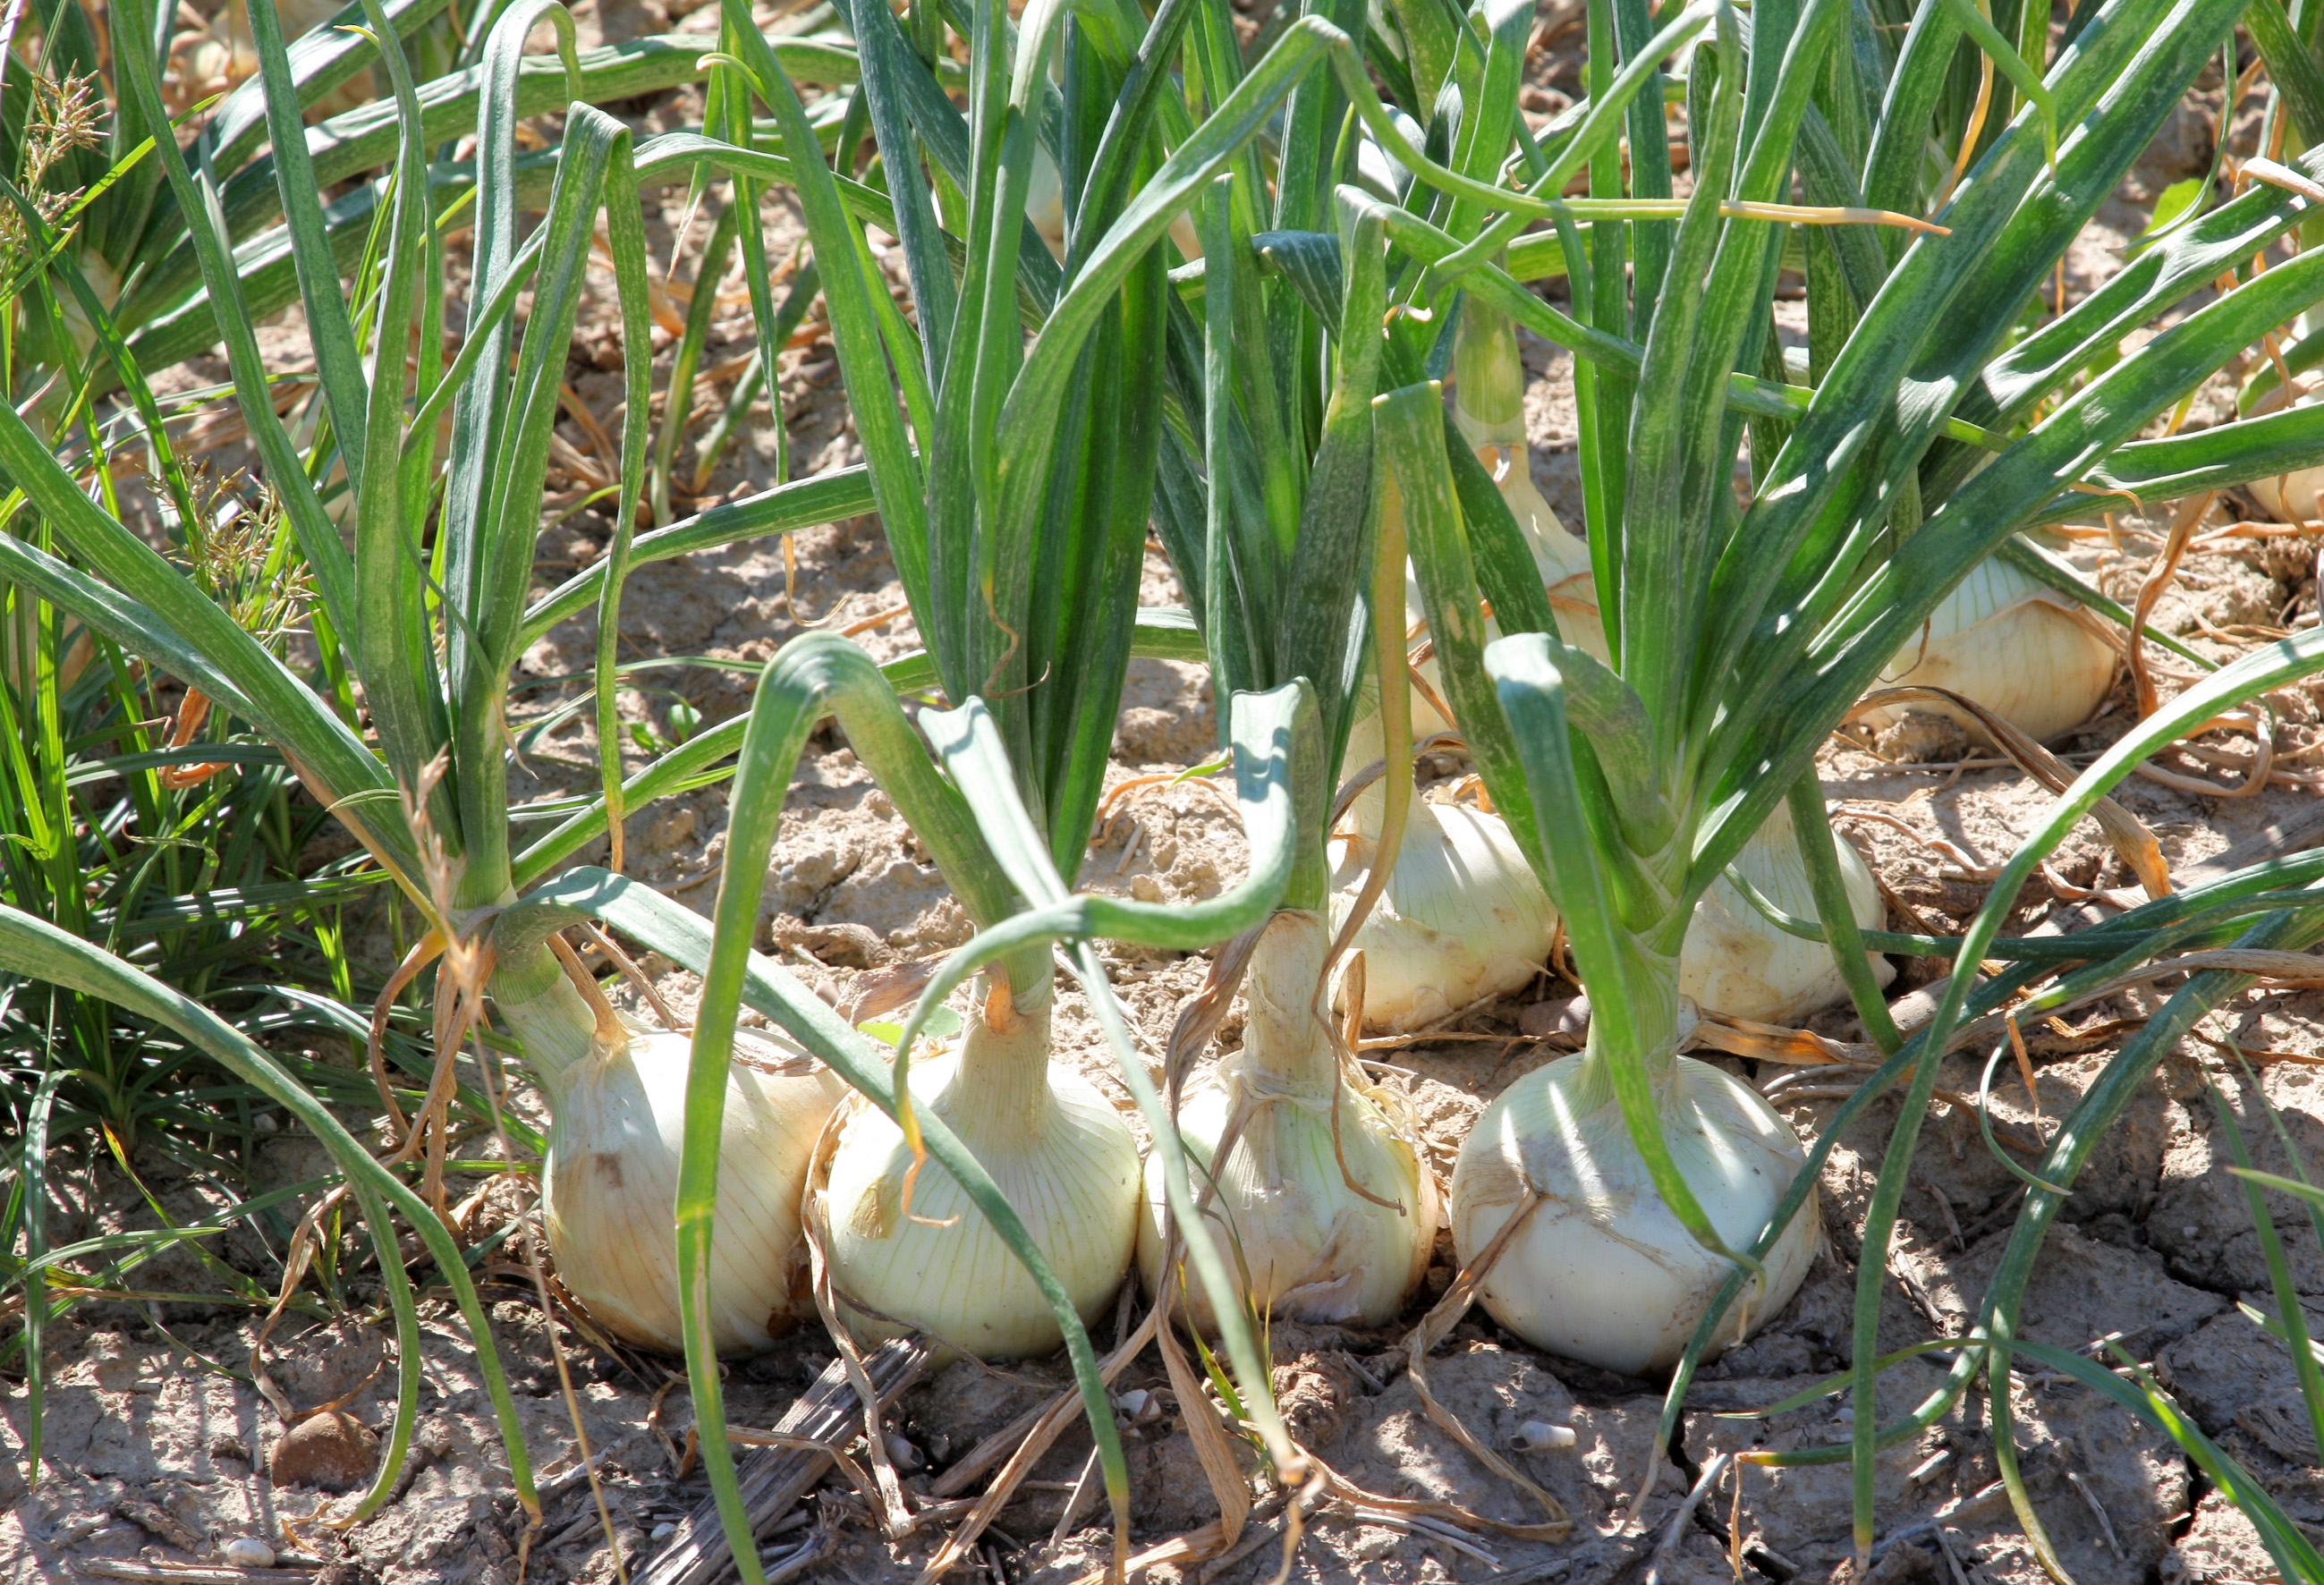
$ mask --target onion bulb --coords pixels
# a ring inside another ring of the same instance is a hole
[[[2324,518],[2324,466],[2303,468],[2250,481],[2244,486],[2273,521],[2285,523],[2310,523]],[[2262,364],[2238,398],[2239,416],[2255,418],[2285,407],[2284,392],[2272,362]],[[2306,407],[2324,399],[2324,389],[2312,384],[2315,375],[2294,376],[2292,405]],[[2309,315],[2303,314],[2295,325],[2295,334],[2305,339]]]
[[[1499,814],[1416,799],[1410,806],[1395,867],[1351,945],[1365,955],[1364,1028],[1405,1031],[1425,1025],[1478,1000],[1519,991],[1536,974],[1555,942],[1558,914]],[[1522,376],[1512,330],[1500,322],[1506,344],[1490,356],[1471,355],[1465,327],[1454,418],[1495,479],[1528,544],[1565,639],[1602,657],[1605,648],[1591,586],[1587,548],[1566,530],[1531,480],[1524,432]],[[1343,923],[1376,854],[1385,805],[1375,790],[1359,797],[1351,809],[1353,831],[1335,842],[1332,919],[1335,930]],[[1416,740],[1457,729],[1434,705],[1444,696],[1434,657],[1416,667],[1425,687],[1412,689],[1412,729]],[[1343,762],[1358,768],[1381,754],[1377,715],[1369,715],[1354,727]],[[1417,581],[1407,568],[1407,622],[1424,622]],[[1487,642],[1501,635],[1489,619]]]
[[[691,1043],[687,1036],[600,1018],[592,1035],[586,1009],[556,1005],[575,993],[560,981],[549,996],[496,1004],[520,1037],[552,1109],[541,1189],[546,1234],[559,1280],[607,1330],[637,1345],[673,1352],[682,1350],[674,1221]],[[844,1086],[827,1069],[761,1031],[737,1031],[738,1060],[728,1072],[710,1275],[710,1312],[714,1341],[722,1355],[761,1350],[813,1311],[799,1207],[813,1148]]]
[[[2051,739],[2089,720],[2110,690],[2118,652],[2079,612],[2046,585],[1996,558],[1976,567],[1936,609],[1927,622],[1882,674],[1878,687],[1932,687],[1950,690],[1989,709],[2036,740]],[[1969,730],[1978,730],[1974,718],[1939,704],[1914,703],[1911,711],[1949,716]],[[1866,712],[1862,718],[1878,730],[1892,724],[1904,712],[1886,707]]]
[[[1051,253],[1061,263],[1065,259],[1069,238],[1061,173],[1045,148],[1035,143],[1034,165],[1028,189],[1026,213]],[[1182,211],[1172,221],[1167,234],[1184,259],[1190,262],[1204,257],[1197,233],[1189,216]]]
[[[1365,954],[1364,1016],[1366,1027],[1401,1031],[1424,1027],[1481,999],[1519,991],[1538,972],[1554,944],[1558,915],[1500,816],[1463,805],[1415,799],[1410,806],[1393,874],[1351,945]],[[1360,829],[1334,843],[1331,926],[1340,929],[1377,853],[1377,837]]]
[[[1182,1139],[1197,1167],[1193,1179],[1211,1230],[1244,1282],[1244,1295],[1258,1316],[1318,1323],[1378,1325],[1397,1315],[1425,1271],[1441,1217],[1434,1179],[1421,1161],[1400,1097],[1350,1083],[1323,1022],[1316,995],[1329,944],[1323,917],[1313,911],[1286,909],[1276,913],[1253,953],[1245,982],[1248,1013],[1243,1048],[1222,1061],[1207,1083],[1190,1090],[1177,1116]],[[1138,1243],[1139,1267],[1149,1293],[1165,1294],[1162,1163],[1157,1154],[1148,1161]],[[1215,1300],[1187,1267],[1189,1316],[1199,1331],[1216,1332]],[[1219,1144],[1235,1120],[1234,1141],[1222,1162]]]
[[[1731,1266],[1697,1242],[1655,1191],[1598,1055],[1590,1051],[1564,1057],[1517,1080],[1480,1116],[1459,1154],[1452,1188],[1452,1226],[1460,1262],[1469,1266],[1536,1190],[1546,1198],[1495,1261],[1479,1293],[1489,1313],[1512,1332],[1547,1351],[1628,1375],[1653,1372],[1675,1363]],[[1721,1069],[1682,1056],[1652,1080],[1661,1129],[1682,1175],[1730,1249],[1750,1247],[1805,1159],[1799,1140],[1762,1096]],[[1812,1196],[1766,1258],[1766,1280],[1755,1278],[1736,1307],[1746,1336],[1790,1301],[1812,1262],[1818,1221]],[[1738,1341],[1730,1331],[1714,1347]]]
[[[1781,930],[1722,875],[1698,901],[1680,956],[1678,990],[1700,1007],[1761,1023],[1792,1024],[1845,996],[1846,987],[1831,948]],[[1767,899],[1787,913],[1812,919],[1819,913],[1787,806],[1779,804],[1738,854],[1733,865]],[[1885,906],[1875,880],[1853,844],[1842,839],[1833,843],[1850,908],[1859,928],[1877,928],[1885,920]],[[1895,968],[1883,954],[1868,954],[1877,981],[1884,986],[1895,977]]]
[[[1027,215],[1054,256],[1063,262],[1067,238],[1067,226],[1061,174],[1047,151],[1037,143],[1026,204]]]
[[[1139,1165],[1136,1142],[1112,1106],[1086,1078],[1048,1060],[1050,1015],[1047,1005],[1016,1011],[1010,1027],[996,1029],[978,1015],[954,1054],[912,1065],[910,1079],[915,1103],[944,1120],[988,1171],[1025,1223],[1084,1321],[1093,1321],[1113,1298],[1127,1271],[1135,1243]],[[895,1335],[898,1322],[981,1359],[1025,1359],[1050,1354],[1064,1341],[1058,1320],[1027,1270],[948,1171],[931,1158],[922,1165],[904,1201],[913,1156],[899,1128],[883,1113],[855,1101],[833,1150],[828,1178],[813,1197],[838,1293],[879,1314],[858,1314],[849,1326],[864,1341]]]

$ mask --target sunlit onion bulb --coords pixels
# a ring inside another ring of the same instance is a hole
[[[1351,945],[1365,956],[1364,1028],[1408,1031],[1482,999],[1518,991],[1536,976],[1555,941],[1558,914],[1499,815],[1461,805],[1416,801],[1410,808],[1394,870]],[[1519,421],[1514,439],[1501,433],[1488,464],[1526,537],[1565,640],[1602,654],[1603,640],[1590,592],[1587,548],[1569,534],[1530,480]],[[1351,810],[1351,832],[1335,842],[1331,917],[1335,930],[1343,923],[1373,862],[1384,806],[1376,790],[1360,797]],[[1443,697],[1441,672],[1433,656],[1417,668],[1427,687],[1411,690],[1414,739],[1456,729],[1431,701]],[[1355,727],[1343,761],[1351,772],[1379,756],[1381,741],[1376,714]],[[1416,581],[1407,575],[1407,621],[1418,622],[1423,607]],[[1499,636],[1498,623],[1487,622],[1487,640]]]
[[[1679,991],[1702,1008],[1766,1023],[1792,1024],[1846,996],[1845,985],[1831,948],[1781,930],[1722,876],[1699,899],[1680,957]],[[1818,910],[1787,806],[1779,804],[1738,856],[1733,865],[1761,894],[1786,913],[1814,919]],[[1878,928],[1885,921],[1885,905],[1877,882],[1851,842],[1838,838],[1833,843],[1853,916],[1859,928]],[[1884,954],[1869,954],[1875,979],[1885,986],[1896,972]]]
[[[2274,521],[2285,523],[2311,523],[2324,519],[2324,467],[2308,467],[2252,480],[2245,487]],[[2274,364],[2271,361],[2259,364],[2238,398],[2239,417],[2257,418],[2284,409],[2284,388],[2276,378]],[[2314,370],[2294,376],[2292,406],[2308,407],[2324,400],[2324,387],[2318,386]],[[2313,312],[2305,312],[2294,322],[2293,336],[2303,342],[2312,334]]]
[[[1365,1027],[1401,1031],[1422,1027],[1482,999],[1519,991],[1538,973],[1554,942],[1557,914],[1500,816],[1462,805],[1413,799],[1391,878],[1352,945],[1364,954]],[[1377,852],[1375,839],[1360,831],[1335,843],[1331,921],[1340,929]]]
[[[639,1345],[673,1352],[682,1350],[674,1220],[691,1042],[686,1035],[629,1027],[594,1037],[564,1002],[572,989],[561,983],[529,1003],[495,1002],[520,1037],[552,1109],[543,1175],[543,1222],[558,1279],[609,1332]],[[807,1056],[756,1031],[737,1031],[738,1062],[728,1071],[710,1274],[710,1317],[715,1348],[729,1355],[762,1350],[812,1311],[798,1206],[815,1144],[842,1091],[839,1080]]]
[[[1730,1266],[1699,1244],[1656,1193],[1601,1069],[1578,1053],[1528,1074],[1506,1089],[1475,1124],[1457,1159],[1452,1191],[1452,1221],[1456,1250],[1464,1267],[1476,1258],[1534,1189],[1547,1198],[1494,1264],[1480,1292],[1486,1308],[1509,1330],[1544,1350],[1634,1376],[1667,1368],[1677,1359]],[[1681,1056],[1656,1091],[1661,1128],[1683,1175],[1729,1249],[1746,1249],[1760,1233],[1804,1158],[1799,1140],[1761,1096],[1720,1068]],[[1812,1196],[1767,1257],[1766,1287],[1755,1283],[1738,1308],[1753,1330],[1788,1304],[1813,1259],[1818,1222]],[[1731,1326],[1716,1346],[1736,1341]]]
[[[2056,737],[2091,717],[2112,686],[2118,654],[2087,617],[2070,608],[2061,595],[1997,558],[1982,563],[1936,608],[1923,630],[1901,650],[1876,687],[1930,687],[1948,689],[1991,710],[2038,741]],[[1915,702],[1909,710],[1948,716],[1974,730],[1974,718],[1940,704]],[[1865,713],[1864,719],[1877,729],[1892,724],[1903,712],[1885,708]]]
[[[1049,1009],[1022,1013],[1012,1029],[997,1033],[973,1018],[962,1053],[914,1064],[911,1087],[918,1103],[944,1120],[984,1166],[1027,1225],[1084,1322],[1093,1320],[1119,1290],[1135,1246],[1139,1164],[1133,1136],[1104,1096],[1077,1073],[1048,1060]],[[1023,1359],[1047,1355],[1063,1344],[1059,1322],[1029,1274],[949,1173],[931,1158],[917,1175],[907,1215],[902,1188],[912,1160],[900,1129],[883,1113],[858,1105],[845,1121],[819,1199],[835,1284],[844,1296],[980,1359]],[[865,1340],[893,1334],[893,1325],[861,1314],[850,1324]]]
[[[1374,1326],[1394,1319],[1425,1274],[1440,1220],[1434,1179],[1422,1162],[1399,1100],[1350,1084],[1331,1046],[1314,998],[1328,941],[1323,919],[1312,912],[1277,912],[1253,956],[1244,986],[1248,1007],[1243,1049],[1224,1058],[1210,1080],[1189,1092],[1178,1115],[1198,1198],[1210,1190],[1205,1216],[1257,1318]],[[1162,1162],[1152,1157],[1147,1169],[1138,1256],[1148,1293],[1165,1292]],[[1199,1330],[1215,1332],[1214,1300],[1188,1268],[1188,1308]],[[1234,1145],[1221,1162],[1218,1143],[1238,1110],[1243,1119]]]
[[[1027,214],[1053,256],[1063,263],[1070,237],[1061,173],[1045,148],[1036,145],[1026,207]],[[1167,234],[1185,259],[1191,262],[1204,257],[1197,231],[1187,215],[1182,211],[1172,220]]]

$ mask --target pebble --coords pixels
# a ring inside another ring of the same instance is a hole
[[[1570,1449],[1576,1445],[1576,1434],[1572,1428],[1540,1421],[1529,1421],[1523,1424],[1511,1438],[1512,1445],[1522,1451],[1543,1451],[1559,1449]]]
[[[375,1461],[374,1437],[354,1415],[341,1410],[309,1416],[290,1428],[276,1444],[270,1460],[270,1476],[276,1485],[309,1484],[331,1491],[345,1491],[370,1479]]]
[[[665,1541],[675,1533],[678,1527],[675,1523],[666,1521],[656,1525],[650,1533],[650,1539],[655,1544]]]
[[[273,1567],[277,1561],[276,1550],[264,1541],[254,1537],[236,1537],[226,1543],[220,1551],[223,1561],[230,1566],[246,1569],[263,1569]]]
[[[1528,1037],[1538,1038],[1559,1035],[1578,1038],[1586,1035],[1589,1025],[1589,1007],[1585,997],[1577,996],[1570,999],[1533,1003],[1523,1008],[1519,1015],[1520,1032]]]

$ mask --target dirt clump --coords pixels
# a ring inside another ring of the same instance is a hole
[[[269,1474],[275,1485],[309,1485],[331,1492],[345,1492],[370,1479],[376,1464],[376,1437],[352,1415],[343,1411],[327,1411],[300,1421],[278,1441],[269,1459]]]

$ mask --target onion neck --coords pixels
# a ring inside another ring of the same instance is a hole
[[[1241,1062],[1246,1070],[1264,1076],[1271,1089],[1325,1097],[1338,1081],[1337,1063],[1323,1020],[1329,1011],[1320,992],[1330,941],[1328,920],[1320,911],[1304,908],[1281,908],[1271,917],[1250,960],[1243,984],[1248,1009]]]
[[[567,1082],[576,1065],[596,1050],[597,1021],[593,1009],[545,948],[535,947],[528,955],[502,959],[495,966],[490,987],[495,1011],[521,1043],[527,1062],[548,1093],[553,1114],[562,1108]]]
[[[1364,714],[1352,725],[1341,761],[1342,775],[1351,776],[1383,758],[1383,736],[1379,714],[1375,710]],[[1365,843],[1376,843],[1385,823],[1385,776],[1371,782],[1355,796],[1345,817],[1346,824]],[[1285,907],[1296,906],[1287,897]]]
[[[1612,1064],[1640,1062],[1658,1093],[1665,1089],[1674,1074],[1679,1046],[1692,1023],[1692,1015],[1682,1018],[1677,955],[1634,946],[1629,951],[1629,999],[1628,1025],[1636,1031],[1636,1048],[1624,1051],[1616,1037],[1616,1022],[1593,1000],[1591,1022],[1584,1049],[1582,1104],[1588,1108],[1616,1104],[1611,1081]]]
[[[1038,1000],[1028,1008],[1002,991],[996,1003],[989,980],[984,1008],[969,1018],[954,1080],[932,1107],[973,1150],[1028,1151],[1039,1137],[1056,1103],[1049,1079],[1053,999],[1045,975]]]

